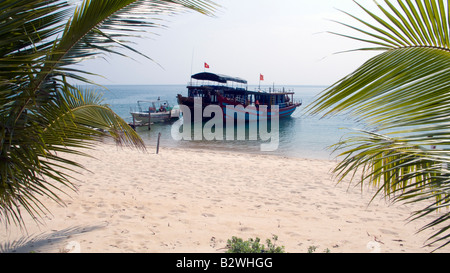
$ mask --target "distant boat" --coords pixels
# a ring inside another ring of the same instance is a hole
[[[277,105],[279,108],[279,118],[290,117],[298,107],[303,104],[300,102],[295,102],[293,96],[295,94],[292,90],[269,88],[268,92],[262,90],[248,91],[247,85],[247,81],[241,78],[206,72],[191,75],[191,80],[187,87],[189,95],[185,96],[178,94],[178,104],[187,106],[193,113],[194,107],[194,98],[202,98],[202,110],[209,105],[219,105],[223,110],[224,118],[232,118],[226,111],[226,106],[230,105],[234,106],[241,105],[246,108],[246,121],[257,120],[263,116],[269,119],[273,113],[273,106]],[[264,105],[268,107],[259,107]]]
[[[134,122],[138,124],[148,124],[149,122],[154,123],[166,122],[174,119],[178,119],[180,115],[180,111],[179,107],[174,107],[169,104],[167,100],[161,100],[149,101],[141,100],[137,102],[137,109],[130,111]]]

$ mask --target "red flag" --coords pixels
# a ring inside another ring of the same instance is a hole
[[[260,74],[260,81],[264,81],[264,75]]]
[[[205,62],[204,65],[205,68],[209,69],[210,68],[208,64]]]

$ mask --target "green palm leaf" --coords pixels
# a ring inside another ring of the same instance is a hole
[[[190,0],[186,1],[170,0],[106,0],[102,1],[86,0],[74,6],[63,0],[6,0],[0,2],[0,192],[0,220],[8,225],[14,223],[23,224],[22,213],[26,212],[38,221],[39,217],[47,211],[39,197],[46,196],[61,204],[60,194],[75,190],[70,173],[84,167],[80,163],[65,159],[64,154],[71,153],[85,155],[79,148],[89,148],[106,136],[112,137],[119,145],[129,145],[145,150],[144,142],[128,125],[107,106],[103,104],[99,95],[92,91],[74,87],[68,83],[67,78],[93,83],[85,77],[90,73],[72,67],[76,63],[94,57],[106,52],[126,56],[121,49],[141,54],[129,46],[130,39],[146,33],[152,27],[164,27],[160,23],[161,16],[186,10],[191,10],[211,15],[217,5],[207,0]]]
[[[450,84],[449,3],[441,0],[396,1],[398,2],[385,1],[385,6],[378,4],[381,15],[377,15],[358,4],[376,23],[370,23],[353,16],[364,28],[343,24],[360,33],[363,37],[337,34],[375,45],[360,50],[382,50],[385,51],[369,60],[355,71],[321,93],[307,109],[308,113],[314,115],[322,114],[324,117],[346,113],[376,131],[361,131],[355,136],[347,138],[335,146],[344,158],[335,170],[341,182],[344,177],[350,176],[355,179],[355,174],[362,171],[362,176],[358,177],[360,183],[369,183],[378,188],[378,192],[390,197],[397,201],[429,203],[424,209],[416,212],[413,219],[417,219],[433,212],[445,213],[423,229],[437,228],[430,244],[444,241],[442,247],[450,243],[449,225],[444,222],[450,218],[450,214],[442,211],[449,206],[450,194],[450,172],[446,167],[450,159],[450,137],[449,128]],[[438,149],[430,149],[435,145]]]
[[[143,56],[150,59],[148,56],[144,55],[127,45],[129,42],[129,38],[135,38],[137,32],[146,32],[150,29],[156,27],[164,27],[164,25],[155,22],[160,22],[159,16],[181,11],[185,7],[209,15],[216,5],[207,0],[178,1],[166,0],[104,0],[102,1],[84,1],[81,5],[76,8],[70,21],[66,24],[62,38],[56,42],[54,52],[51,56],[50,61],[44,69],[50,73],[57,73],[58,68],[90,58],[96,57],[100,54],[105,53],[111,53],[123,55],[118,49],[123,48],[130,50]],[[64,74],[67,76],[73,76],[73,74]]]
[[[443,121],[448,115],[445,111],[445,105],[450,102],[450,97],[447,80],[450,76],[450,67],[447,62],[450,57],[450,51],[431,48],[416,47],[416,48],[409,47],[389,50],[371,59],[347,77],[323,93],[316,101],[315,107],[310,109],[310,113],[315,114],[326,110],[326,115],[338,114],[347,109],[352,109],[352,114],[370,124],[385,129],[431,124],[436,125],[436,121]],[[432,115],[435,119],[430,119]]]
[[[102,140],[103,137],[108,135],[114,139],[118,145],[131,145],[142,149],[146,149],[144,143],[135,131],[121,118],[106,105],[102,104],[102,96],[90,90],[81,90],[77,88],[70,88],[66,94],[63,95],[57,103],[50,103],[41,109],[42,117],[41,115],[42,123],[46,125],[41,136],[44,142],[66,147],[77,146],[83,147],[89,141]],[[60,138],[62,133],[65,138]]]

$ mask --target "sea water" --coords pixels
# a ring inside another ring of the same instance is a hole
[[[277,150],[269,152],[260,152],[261,141],[247,140],[232,140],[228,139],[207,141],[208,140],[176,140],[172,137],[171,130],[173,123],[156,123],[151,125],[151,130],[144,126],[136,129],[147,145],[156,146],[159,132],[161,133],[160,146],[165,147],[204,149],[244,152],[249,153],[261,153],[282,156],[316,159],[333,159],[338,155],[333,150],[332,146],[353,129],[358,127],[357,123],[343,115],[330,118],[322,118],[318,116],[305,115],[305,107],[311,103],[320,92],[324,90],[326,86],[286,86],[287,89],[294,89],[294,101],[302,101],[303,105],[289,118],[280,119],[279,126],[279,144]],[[98,91],[103,93],[104,100],[117,114],[128,122],[132,122],[130,111],[137,107],[137,100],[167,100],[172,106],[177,104],[176,94],[187,95],[187,87],[182,85],[111,85]],[[255,90],[256,86],[249,86],[247,90]]]

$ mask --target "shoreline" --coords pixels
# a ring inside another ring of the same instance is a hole
[[[160,148],[168,150],[185,150],[209,152],[230,153],[235,154],[257,156],[270,156],[282,158],[302,159],[309,160],[319,160],[337,162],[339,157],[337,153],[335,155],[331,149],[324,148],[319,152],[316,151],[313,153],[309,151],[297,151],[297,153],[290,153],[290,154],[278,151],[281,149],[271,152],[265,152],[254,146],[247,147],[243,146],[227,146],[220,144],[227,143],[227,141],[219,141],[219,145],[209,145],[210,141],[186,141],[186,145],[175,145],[171,142],[167,143],[167,139],[161,138]],[[156,143],[157,135],[152,139],[145,139],[144,143],[147,149],[152,152],[156,151]],[[115,145],[112,140],[106,140],[101,144],[108,145]],[[201,144],[206,143],[205,146]],[[306,154],[299,154],[303,152]],[[234,150],[230,150],[234,147]]]
[[[218,153],[226,155],[248,156],[265,157],[272,157],[282,159],[306,160],[317,161],[333,162],[334,163],[338,162],[338,159],[329,159],[317,157],[318,158],[297,156],[292,155],[276,154],[270,154],[270,152],[250,151],[238,150],[232,151],[224,147],[211,149],[199,147],[179,147],[165,146],[160,148],[160,152],[161,149],[171,151],[169,150],[180,151],[188,151],[195,152],[197,151],[203,153]],[[146,144],[146,148],[151,154],[156,153],[156,146],[148,144]],[[114,146],[114,144],[104,144],[109,145]],[[123,147],[127,150],[128,148]]]
[[[284,246],[287,253],[306,253],[309,246],[317,247],[316,253],[327,249],[332,253],[371,252],[370,243],[377,243],[381,252],[408,253],[433,251],[433,247],[423,247],[430,232],[416,233],[418,229],[427,223],[425,219],[408,223],[407,219],[414,207],[409,205],[389,204],[385,200],[377,198],[369,205],[373,190],[348,187],[347,181],[337,185],[330,172],[337,161],[314,159],[304,159],[272,155],[249,154],[238,152],[167,147],[160,147],[160,154],[156,154],[156,147],[148,146],[146,152],[106,143],[95,146],[94,150],[86,150],[93,158],[68,155],[72,159],[78,159],[88,169],[72,175],[76,178],[77,193],[68,192],[71,197],[61,196],[67,206],[61,207],[51,202],[43,202],[52,213],[44,216],[44,225],[38,226],[28,217],[24,216],[29,234],[22,233],[16,226],[0,232],[0,252],[61,252],[70,241],[79,242],[82,252],[210,253],[225,253],[227,240],[234,236],[246,239],[260,237],[263,243],[274,235],[278,236],[277,245]],[[448,252],[448,246],[438,252]]]

